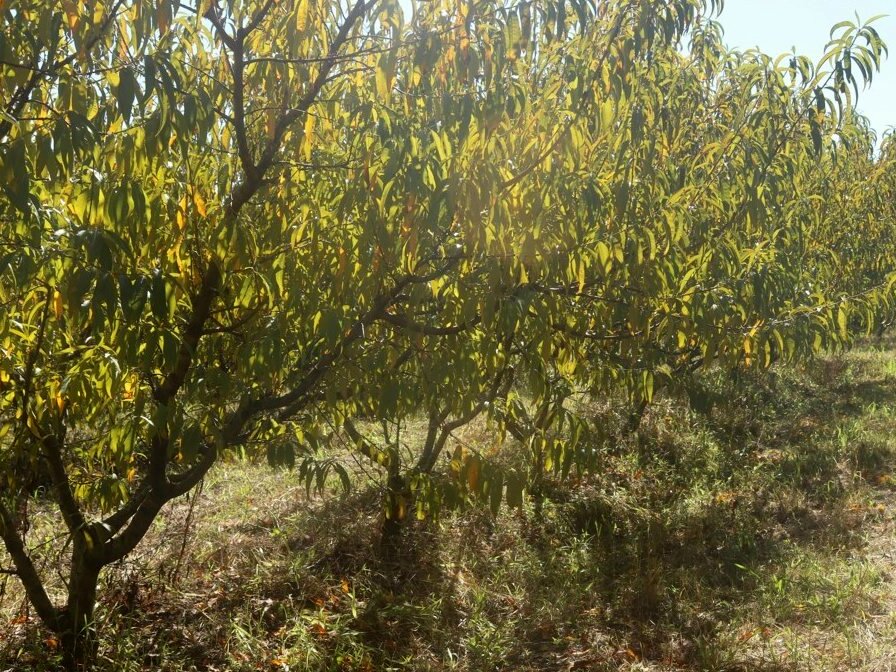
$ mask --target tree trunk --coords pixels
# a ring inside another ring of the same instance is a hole
[[[76,534],[77,540],[73,549],[68,599],[61,621],[62,630],[61,639],[65,669],[71,672],[89,670],[95,661],[98,645],[94,616],[100,565],[92,560],[88,551],[86,539]]]
[[[630,411],[628,418],[627,427],[629,433],[634,433],[639,429],[648,405],[647,400],[640,400]]]
[[[407,498],[408,494],[404,478],[399,475],[392,475],[388,481],[387,492],[386,513],[383,525],[380,543],[382,556],[385,561],[390,563],[395,561],[399,558],[401,541],[403,536],[404,522],[407,514],[408,504]]]
[[[397,561],[400,556],[400,548],[403,529],[403,521],[388,516],[383,523],[380,544],[382,557],[388,564]]]

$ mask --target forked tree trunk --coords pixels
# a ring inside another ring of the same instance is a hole
[[[67,602],[59,622],[61,630],[59,634],[63,651],[63,661],[66,669],[72,672],[77,671],[89,670],[95,661],[98,648],[98,642],[94,616],[99,575],[101,567],[90,560],[86,551],[86,541],[81,536],[73,548],[70,579]]]

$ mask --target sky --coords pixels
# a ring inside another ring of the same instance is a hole
[[[777,54],[790,51],[794,46],[798,52],[816,59],[822,55],[832,26],[842,20],[855,21],[856,11],[863,20],[878,14],[889,14],[887,18],[878,20],[874,25],[890,49],[890,60],[884,63],[869,89],[860,92],[857,109],[870,118],[872,127],[880,133],[891,126],[896,127],[896,0],[724,0],[725,8],[719,19],[725,30],[725,41],[728,46],[744,48],[758,47],[766,53]]]

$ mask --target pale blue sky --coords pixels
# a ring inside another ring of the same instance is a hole
[[[885,63],[869,89],[860,93],[858,109],[870,118],[873,127],[879,132],[896,125],[896,0],[725,0],[725,8],[719,20],[725,29],[725,40],[729,47],[758,47],[766,53],[778,54],[796,47],[797,51],[816,58],[822,54],[832,26],[842,20],[855,20],[856,11],[863,20],[878,14],[888,14],[888,18],[880,19],[874,25],[890,49],[890,60]]]

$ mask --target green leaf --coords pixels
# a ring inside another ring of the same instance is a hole
[[[148,297],[147,279],[142,276],[138,276],[133,282],[127,275],[123,273],[118,277],[119,285],[119,293],[122,312],[126,321],[131,322],[138,320],[141,316]]]
[[[504,492],[504,486],[502,474],[496,468],[489,471],[489,501],[491,513],[494,515],[498,514]]]
[[[521,508],[523,503],[523,480],[514,474],[508,476],[506,482],[506,500],[508,508]]]
[[[119,112],[126,121],[130,121],[132,108],[138,92],[138,85],[133,70],[129,67],[124,67],[119,72],[119,84],[115,94]]]
[[[165,321],[169,319],[169,304],[167,295],[168,289],[166,280],[163,274],[159,271],[155,271],[153,275],[150,291],[150,304],[153,315],[160,321]]]
[[[378,416],[382,418],[391,418],[396,414],[398,407],[398,402],[401,390],[399,382],[391,378],[383,382],[382,390],[380,394],[378,410]]]

